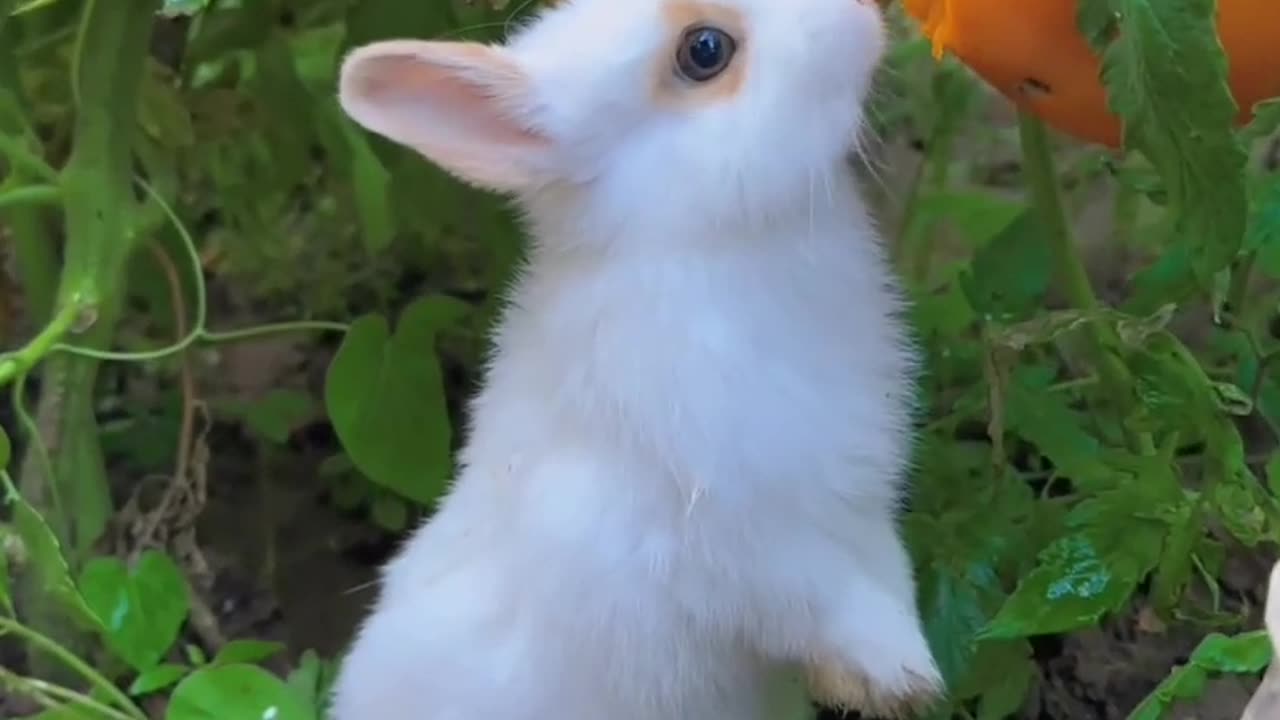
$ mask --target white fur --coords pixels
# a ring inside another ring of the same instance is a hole
[[[345,660],[334,697],[334,720],[788,720],[806,715],[807,695],[795,680],[815,657],[860,672],[878,693],[908,693],[915,681],[940,682],[916,610],[912,572],[895,523],[909,451],[914,358],[899,318],[901,304],[872,225],[843,162],[884,37],[875,7],[853,0],[719,0],[748,18],[747,79],[739,95],[707,106],[656,108],[645,92],[665,38],[660,0],[576,0],[550,11],[516,35],[503,52],[528,73],[528,93],[497,98],[496,106],[552,140],[537,177],[508,188],[526,213],[535,243],[499,329],[484,388],[475,399],[460,476],[436,513],[386,569],[381,597]],[[357,121],[379,128],[379,104],[344,83],[343,104]],[[343,73],[373,55],[377,46],[356,51]]]

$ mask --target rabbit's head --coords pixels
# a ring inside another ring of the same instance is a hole
[[[862,105],[886,40],[875,0],[567,0],[535,16],[501,46],[464,42],[400,40],[376,42],[356,49],[343,61],[339,99],[346,112],[362,126],[412,148],[465,182],[518,197],[535,216],[543,209],[590,217],[616,228],[701,218],[718,226],[735,217],[769,217],[809,203],[842,164],[861,124]]]

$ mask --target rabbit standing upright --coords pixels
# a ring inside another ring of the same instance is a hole
[[[808,702],[805,691],[828,703],[890,713],[919,706],[942,690],[917,610],[913,574],[896,525],[910,446],[915,359],[900,318],[902,302],[845,159],[862,123],[861,107],[887,38],[872,0],[570,0],[540,14],[503,45],[401,40],[355,48],[341,67],[340,102],[356,123],[415,150],[468,183],[513,197],[526,217],[533,245],[499,328],[483,388],[475,399],[459,477],[436,513],[387,567],[380,598],[344,662],[332,704],[336,720],[769,720],[768,706],[795,676],[805,680],[792,704]]]

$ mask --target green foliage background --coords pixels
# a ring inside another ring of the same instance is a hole
[[[199,428],[236,426],[260,452],[287,457],[301,431],[320,423],[337,437],[314,482],[329,485],[335,502],[393,533],[429,511],[451,476],[464,399],[523,243],[509,208],[499,199],[462,187],[416,156],[356,128],[334,102],[334,70],[347,48],[396,35],[496,41],[525,8],[466,0],[0,0],[0,242],[6,261],[0,300],[0,381],[12,391],[0,447],[8,520],[0,528],[0,637],[30,652],[25,663],[0,663],[0,689],[34,699],[42,718],[145,718],[159,696],[167,719],[258,717],[270,706],[281,720],[321,717],[333,660],[295,647],[286,673],[266,669],[283,645],[249,638],[199,642],[202,595],[192,589],[190,517],[159,533],[203,487],[201,459],[220,450]],[[1017,115],[1016,129],[983,121],[1002,101],[955,61],[934,62],[926,42],[891,8],[896,37],[870,114],[883,150],[919,138],[918,169],[900,194],[876,180],[894,155],[871,151],[868,185],[915,303],[913,321],[929,356],[919,462],[907,528],[931,639],[952,693],[934,717],[1018,718],[1039,678],[1033,643],[1136,614],[1205,634],[1197,650],[1132,709],[1131,718],[1158,718],[1217,673],[1258,674],[1272,650],[1252,611],[1259,599],[1223,588],[1224,565],[1233,557],[1272,557],[1280,534],[1280,366],[1276,317],[1280,272],[1280,181],[1275,150],[1280,104],[1263,105],[1252,126],[1237,128],[1211,1],[1080,0],[1079,25],[1101,55],[1112,108],[1125,119],[1127,153],[1109,153],[1050,134],[1034,117]],[[241,394],[213,382],[224,348],[286,335],[324,363],[321,376]],[[1085,254],[1092,247],[1123,271],[1101,296]],[[1110,229],[1100,238],[1079,212],[1102,189]],[[137,513],[145,472],[166,474],[151,513]],[[988,155],[1007,156],[1013,170],[1001,179]]]

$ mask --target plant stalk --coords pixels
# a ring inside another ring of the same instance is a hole
[[[41,203],[33,203],[28,182],[37,178],[11,164],[5,186],[8,192],[1,192],[0,206],[15,248],[15,264],[25,300],[27,318],[35,325],[45,322],[50,315],[56,290],[57,264],[53,242],[45,223],[46,213]],[[18,29],[14,21],[2,22],[14,5],[13,0],[0,0],[0,97],[8,97],[10,107],[2,108],[10,112],[0,112],[0,136],[20,142],[22,138],[33,137],[27,120],[21,110],[28,105],[18,75],[16,52],[18,44]],[[14,193],[29,193],[24,197]]]
[[[58,179],[64,203],[66,240],[54,314],[59,317],[77,308],[77,345],[93,348],[110,347],[122,305],[126,263],[137,242],[130,232],[136,202],[133,191],[131,138],[136,135],[136,108],[152,22],[160,0],[87,0],[83,7],[72,66],[77,108],[71,154]],[[104,530],[112,509],[94,407],[98,360],[63,353],[49,356],[41,365],[41,392],[37,409],[38,436],[31,439],[21,465],[20,488],[25,498],[50,520],[74,570],[79,567]],[[26,582],[18,592],[29,626],[74,651],[81,649],[83,640],[47,601],[40,588]],[[57,682],[56,667],[32,665],[32,675]],[[50,473],[41,461],[41,449],[53,460]]]
[[[1097,309],[1100,305],[1088,274],[1064,208],[1047,132],[1043,122],[1023,109],[1018,112],[1023,161],[1032,201],[1042,220],[1046,239],[1056,262],[1058,279],[1062,290],[1073,307],[1086,312]],[[1089,323],[1086,327],[1091,353],[1101,381],[1112,398],[1130,398],[1132,387],[1127,367],[1109,350],[1119,342],[1109,327],[1100,323]]]

